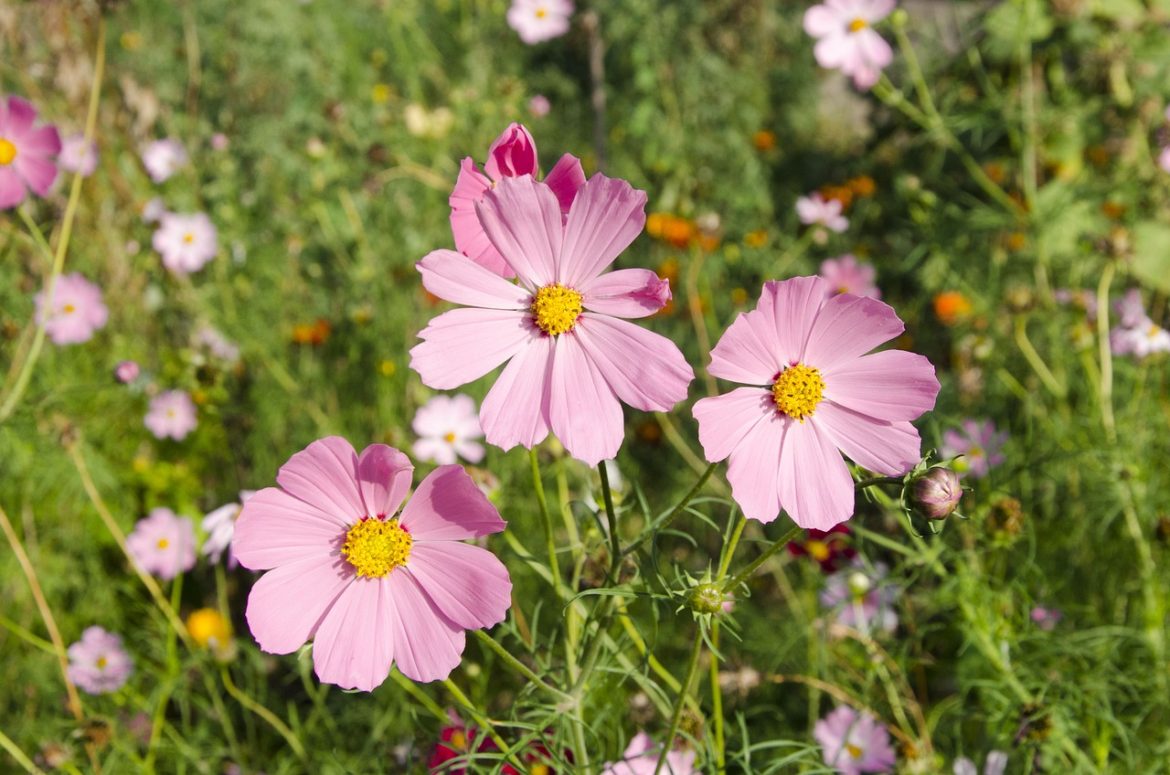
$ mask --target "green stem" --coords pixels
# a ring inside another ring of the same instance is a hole
[[[1116,270],[1116,262],[1110,261],[1104,268],[1097,289],[1097,328],[1100,365],[1100,394],[1101,418],[1108,442],[1112,445],[1116,445],[1117,439],[1112,397],[1113,387],[1113,366],[1109,332],[1110,328],[1109,313],[1109,292]]]
[[[650,531],[646,531],[643,535],[632,543],[620,553],[623,558],[636,550],[655,533],[660,531],[672,523],[682,513],[712,475],[718,463],[710,463],[690,490],[679,503],[675,505],[667,515],[653,524]]]
[[[231,677],[226,665],[222,665],[220,671],[221,678],[226,691],[242,706],[259,717],[267,723],[283,738],[298,757],[303,760],[307,757],[305,750],[296,734],[278,717],[269,709],[255,700],[236,686]]]
[[[489,718],[482,714],[466,695],[451,679],[447,678],[442,681],[444,685],[452,695],[464,708],[479,727],[487,733],[507,760],[522,771],[526,771],[525,766],[516,758],[515,754],[511,752],[511,748],[495,729],[494,725]]]
[[[723,775],[726,771],[722,692],[719,680],[719,671],[720,663],[716,656],[718,652],[720,623],[716,617],[712,622],[711,634],[712,652],[709,669],[709,678],[711,691],[712,705],[711,717],[713,724],[713,738],[716,762],[716,770],[719,775]]]
[[[724,591],[736,590],[748,580],[766,561],[800,534],[803,528],[795,525],[774,542],[758,557],[737,575],[723,584]]]
[[[7,751],[9,755],[29,773],[37,775],[45,775],[43,770],[36,766],[30,758],[21,750],[18,745],[0,730],[0,747]]]
[[[610,576],[612,583],[618,583],[618,573],[623,556],[621,550],[620,542],[610,483],[608,477],[608,473],[605,461],[601,461],[598,466],[604,505],[609,531],[611,550]]]
[[[526,665],[521,662],[506,649],[483,630],[476,630],[475,634],[481,642],[491,650],[511,668],[532,683],[560,700],[572,702],[573,698],[568,694],[547,683]]]
[[[698,670],[698,666],[704,640],[700,633],[695,639],[688,662],[687,671],[683,680],[681,690],[673,711],[669,728],[654,773],[658,775],[666,761],[666,757],[673,748],[674,740],[679,728],[682,713],[693,682]]]
[[[1031,342],[1028,336],[1024,316],[1016,316],[1014,329],[1015,333],[1015,340],[1021,352],[1047,389],[1057,398],[1064,398],[1068,392],[1065,386],[1058,381]]]
[[[554,531],[549,511],[543,483],[541,476],[537,452],[533,447],[529,452],[534,489],[536,494],[544,528],[546,547],[550,570],[559,587],[561,575],[556,549]]]

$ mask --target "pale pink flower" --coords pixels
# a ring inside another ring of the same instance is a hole
[[[207,215],[200,212],[191,214],[165,213],[161,215],[159,225],[152,238],[153,248],[161,255],[164,266],[176,274],[185,274],[197,271],[214,258],[218,250],[217,230]]]
[[[479,463],[484,458],[484,450],[477,440],[483,437],[475,402],[467,395],[460,394],[453,396],[437,395],[418,410],[412,422],[412,429],[421,437],[412,445],[412,451],[416,459],[447,465],[456,463],[459,456],[472,463]]]
[[[655,744],[648,734],[640,731],[630,742],[625,750],[621,761],[607,763],[601,775],[654,775],[658,773],[665,775],[698,775],[701,771],[695,766],[696,751],[673,750],[667,753],[662,769],[656,769],[661,752],[662,746]]]
[[[145,425],[155,437],[160,439],[171,438],[178,440],[185,438],[197,425],[197,410],[188,393],[180,390],[171,390],[160,393],[151,400],[149,410],[145,418]]]
[[[843,74],[851,76],[857,89],[868,90],[876,84],[883,69],[892,62],[893,52],[888,43],[871,26],[888,16],[895,6],[894,0],[825,0],[824,4],[811,7],[805,13],[803,23],[805,32],[818,40],[813,52],[820,67],[840,70]]]
[[[574,6],[571,0],[512,0],[512,4],[507,13],[507,21],[510,27],[517,32],[523,42],[531,45],[564,35],[570,29],[570,18],[574,10]]]
[[[1110,342],[1111,350],[1114,355],[1129,355],[1140,360],[1156,353],[1170,352],[1170,333],[1154,322],[1147,314],[1140,292],[1137,288],[1130,288],[1115,305],[1119,318],[1119,323],[1110,331]]]
[[[168,213],[164,202],[161,197],[154,197],[146,202],[141,209],[141,215],[144,222],[149,223],[155,223],[161,220],[163,216]]]
[[[233,568],[238,564],[230,549],[235,530],[235,524],[242,509],[242,504],[254,495],[256,491],[244,490],[239,493],[239,502],[228,503],[206,514],[201,523],[201,527],[208,534],[199,553],[209,558],[211,563],[218,563],[225,550],[228,552],[228,567]]]
[[[169,138],[153,141],[146,146],[142,153],[142,162],[153,182],[162,183],[168,179],[179,169],[188,163],[188,155],[183,145],[175,139]]]
[[[910,421],[933,407],[939,388],[932,364],[923,356],[899,350],[865,353],[900,334],[905,327],[892,308],[874,299],[846,294],[828,297],[829,286],[820,277],[798,277],[783,282],[767,281],[756,309],[738,316],[711,352],[710,375],[748,385],[721,396],[699,400],[693,409],[706,459],[712,463],[729,457],[728,476],[735,499],[748,517],[770,523],[782,508],[801,527],[826,530],[852,516],[854,505],[854,482],[840,453],[847,455],[859,466],[882,475],[903,475],[920,460],[920,436]]]
[[[177,515],[169,508],[154,508],[148,516],[138,521],[130,535],[126,539],[126,548],[137,566],[149,573],[165,580],[170,580],[194,567],[196,557],[196,541],[192,521],[187,517]]]
[[[70,645],[67,651],[69,662],[67,673],[70,681],[85,692],[96,695],[115,691],[124,685],[133,671],[133,661],[123,646],[121,637],[98,626],[90,626],[84,630],[80,640]]]
[[[1008,754],[1002,751],[994,750],[988,753],[984,763],[983,775],[1001,775],[1005,773],[1008,762]],[[966,757],[960,757],[953,763],[953,775],[980,775],[975,762]]]
[[[894,766],[897,757],[891,745],[887,728],[868,713],[860,713],[847,706],[840,706],[816,723],[814,730],[814,739],[823,747],[823,762],[843,775],[857,775],[861,773],[890,772]]]
[[[96,142],[92,140],[86,141],[83,133],[75,133],[64,138],[58,158],[58,163],[61,169],[87,177],[95,171],[98,163],[98,150]]]
[[[210,144],[213,150],[218,151],[223,151],[229,148],[230,141],[227,135],[221,132],[218,132],[213,134],[210,140]]]
[[[40,292],[35,296],[36,319],[44,328],[46,333],[55,344],[62,345],[81,343],[90,340],[96,331],[104,327],[108,320],[108,310],[103,301],[101,289],[76,272],[59,276],[53,288],[51,306],[46,310],[47,291]]]
[[[489,148],[482,174],[471,157],[463,159],[455,187],[449,198],[451,226],[457,250],[497,274],[510,278],[515,276],[509,265],[489,239],[477,215],[476,207],[497,182],[506,177],[536,176],[539,166],[535,141],[524,126],[512,122]],[[556,196],[562,213],[567,213],[578,190],[586,181],[579,159],[566,153],[557,162],[544,180]]]
[[[842,213],[842,203],[835,199],[826,199],[818,192],[806,197],[799,197],[796,203],[796,211],[801,222],[806,225],[821,225],[834,232],[841,233],[848,229],[849,221]]]
[[[1132,328],[1140,326],[1148,317],[1139,288],[1130,288],[1113,304],[1119,318],[1119,326],[1126,328]]]
[[[120,362],[115,366],[114,373],[115,378],[119,383],[128,384],[134,382],[140,374],[140,367],[138,363],[132,360],[125,360]]]
[[[1161,149],[1158,156],[1158,165],[1164,172],[1170,172],[1170,145]]]
[[[511,601],[511,582],[506,568],[491,552],[463,541],[499,532],[506,524],[461,466],[442,466],[425,477],[399,514],[398,510],[410,488],[413,467],[404,453],[382,444],[369,445],[359,456],[344,438],[330,437],[316,441],[290,458],[277,475],[278,488],[264,488],[245,502],[236,526],[232,549],[243,567],[269,571],[251,588],[246,611],[247,622],[262,651],[288,655],[312,638],[315,671],[322,682],[369,691],[383,682],[394,664],[409,679],[424,682],[444,679],[459,662],[465,645],[465,630],[491,627],[503,620]]]
[[[825,586],[818,596],[821,606],[829,611],[835,622],[868,635],[874,632],[892,633],[898,626],[898,616],[894,605],[900,594],[898,587],[885,581],[888,570],[886,564],[878,562],[868,567],[857,560],[851,565],[835,572],[826,578]]]
[[[429,387],[446,390],[480,378],[505,361],[509,362],[480,406],[480,421],[488,442],[507,450],[518,444],[531,448],[553,431],[573,457],[591,464],[615,456],[624,436],[621,402],[646,411],[668,411],[686,396],[693,371],[673,342],[618,318],[643,318],[661,309],[670,298],[669,283],[645,268],[604,272],[641,231],[645,222],[645,194],[625,182],[598,174],[582,186],[565,221],[553,189],[529,176],[501,179],[476,208],[487,235],[521,282],[514,285],[455,251],[435,250],[417,264],[426,289],[442,299],[469,306],[437,316],[419,336],[424,341],[411,349],[411,366]]]
[[[34,126],[37,112],[29,102],[17,97],[8,97],[6,101],[0,98],[0,210],[13,208],[23,202],[29,189],[43,197],[49,192],[58,174],[57,166],[51,159],[61,151],[61,142],[57,129],[51,125]]]
[[[536,118],[541,118],[549,114],[551,110],[551,104],[548,98],[540,93],[530,98],[528,105],[529,112]]]
[[[213,327],[207,324],[202,324],[195,332],[193,338],[193,345],[198,349],[204,350],[214,358],[228,365],[232,365],[239,361],[240,355],[239,346],[227,339],[223,334]]]
[[[827,259],[821,263],[819,275],[828,283],[830,296],[846,293],[878,299],[881,299],[881,290],[875,285],[876,271],[872,264],[858,262],[853,254],[846,254],[835,258]]]
[[[982,420],[967,419],[962,422],[960,431],[950,430],[944,432],[940,452],[943,457],[959,457],[953,466],[954,470],[962,476],[969,475],[975,478],[981,478],[987,476],[991,468],[1002,464],[1005,458],[1001,451],[1008,437],[1008,433],[997,431],[992,420]]]

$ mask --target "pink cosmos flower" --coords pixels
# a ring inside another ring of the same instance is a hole
[[[207,536],[201,549],[201,554],[207,557],[212,564],[218,563],[224,552],[228,552],[228,568],[234,568],[238,563],[230,549],[235,530],[235,524],[242,509],[242,504],[254,495],[256,491],[244,490],[239,493],[239,502],[228,503],[204,515],[201,525]]]
[[[834,258],[826,259],[821,265],[819,274],[829,286],[829,295],[836,295],[845,293],[877,299],[881,299],[881,290],[875,285],[876,271],[872,264],[862,264],[850,253]]]
[[[63,345],[81,343],[90,340],[96,331],[104,327],[108,320],[108,310],[103,302],[101,289],[76,272],[58,277],[53,289],[51,307],[46,309],[46,290],[37,294],[34,301],[37,321],[44,326],[45,332],[56,345]]]
[[[412,423],[412,429],[421,437],[412,445],[412,452],[417,459],[444,465],[454,464],[459,456],[474,464],[480,462],[484,456],[484,449],[476,440],[483,437],[474,400],[467,395],[459,394],[451,397],[443,395],[435,396],[417,411]]]
[[[670,298],[669,283],[645,268],[604,272],[641,231],[645,222],[645,194],[623,181],[595,174],[579,191],[564,222],[554,190],[530,177],[502,178],[477,207],[485,232],[521,282],[514,285],[452,250],[435,250],[417,264],[426,289],[440,298],[469,307],[449,311],[431,321],[411,352],[411,366],[432,389],[452,389],[482,376],[507,360],[508,364],[481,405],[480,420],[488,442],[507,450],[519,443],[530,448],[544,439],[551,429],[574,457],[590,464],[615,456],[624,435],[621,402],[646,411],[666,411],[685,398],[693,372],[673,342],[621,319],[646,317],[662,308]]]
[[[154,508],[147,517],[140,520],[126,540],[126,548],[138,566],[147,572],[167,581],[193,568],[196,558],[196,543],[193,525],[188,517],[178,516],[169,508]]]
[[[1148,315],[1139,289],[1131,287],[1115,305],[1119,318],[1119,323],[1110,331],[1110,342],[1111,350],[1114,355],[1129,355],[1139,360],[1159,352],[1170,352],[1170,333],[1154,322]]]
[[[833,199],[825,200],[819,192],[806,197],[799,197],[796,203],[796,211],[801,222],[806,225],[821,225],[836,233],[844,232],[848,227],[849,221],[842,213],[843,206],[839,200]]]
[[[857,89],[868,90],[876,84],[883,68],[892,63],[893,53],[888,43],[872,29],[872,25],[888,16],[895,6],[894,0],[825,0],[825,4],[814,6],[806,11],[803,22],[805,32],[818,40],[813,52],[820,67],[840,70],[843,74],[851,76]]]
[[[160,216],[159,225],[152,238],[152,246],[161,255],[164,266],[176,274],[185,274],[197,271],[214,258],[218,250],[217,230],[207,215],[201,212],[190,214],[164,213]]]
[[[171,438],[182,441],[197,425],[197,410],[188,393],[180,390],[171,390],[160,393],[151,400],[149,410],[144,421],[146,426],[157,439]]]
[[[888,729],[868,713],[860,713],[847,706],[840,706],[815,724],[814,737],[823,749],[823,759],[825,764],[843,775],[858,775],[869,772],[890,772],[896,762],[896,754],[890,743]]]
[[[178,140],[169,138],[153,141],[146,146],[142,153],[143,164],[154,183],[163,183],[177,171],[188,163],[188,155],[184,147]]]
[[[140,374],[140,367],[137,362],[130,360],[125,360],[120,362],[115,366],[114,373],[115,378],[119,383],[128,384],[134,382]]]
[[[90,626],[83,631],[81,639],[70,645],[67,651],[69,662],[67,673],[70,681],[85,692],[96,695],[115,691],[124,685],[133,671],[132,659],[123,646],[121,637],[98,626]]]
[[[549,114],[551,110],[551,104],[548,98],[540,93],[530,98],[528,105],[529,112],[536,118],[541,118]]]
[[[963,456],[955,462],[954,470],[962,476],[969,475],[975,478],[981,478],[988,475],[990,468],[1002,464],[1005,459],[1001,451],[1008,437],[1007,432],[998,432],[993,422],[989,420],[979,421],[972,419],[965,419],[961,425],[961,431],[951,430],[944,432],[940,454],[944,457]]]
[[[512,122],[489,147],[487,160],[481,174],[471,156],[463,159],[455,187],[449,199],[451,210],[450,221],[457,250],[497,274],[511,279],[515,274],[488,237],[476,212],[476,206],[496,183],[506,177],[535,176],[540,168],[534,139],[524,126]],[[586,180],[579,159],[566,153],[557,162],[544,180],[558,199],[562,213],[567,213],[578,190]]]
[[[748,517],[770,523],[783,508],[800,527],[826,530],[852,516],[855,486],[841,452],[865,469],[885,475],[902,475],[920,460],[920,436],[911,421],[932,407],[940,387],[932,365],[921,355],[895,350],[864,354],[901,333],[905,327],[892,308],[874,299],[845,294],[827,298],[829,285],[820,277],[798,277],[783,282],[767,281],[756,309],[738,316],[711,352],[710,375],[748,385],[721,396],[699,400],[693,408],[707,461],[714,462],[730,457],[728,476],[735,499]]]
[[[465,630],[491,627],[503,620],[510,605],[511,583],[506,567],[489,551],[461,541],[500,532],[506,524],[461,466],[442,466],[424,478],[400,514],[398,510],[410,487],[414,467],[402,452],[382,444],[369,445],[359,456],[344,438],[327,436],[294,455],[277,473],[278,488],[264,488],[244,503],[231,546],[243,567],[268,571],[251,590],[245,615],[252,633],[265,652],[287,655],[312,638],[315,671],[321,681],[368,691],[383,683],[393,665],[412,680],[427,682],[445,678],[459,662],[465,645]]]
[[[61,151],[61,142],[57,129],[49,124],[34,128],[37,112],[30,103],[17,97],[10,97],[5,101],[0,100],[0,209],[11,209],[23,202],[29,189],[42,197],[48,193],[57,177],[57,167],[51,159]]]
[[[531,45],[564,35],[570,29],[570,18],[574,10],[572,0],[514,0],[507,13],[507,21],[510,27],[517,32],[523,42]]]
[[[84,177],[90,176],[96,169],[98,162],[98,150],[96,142],[92,141],[87,142],[83,133],[75,133],[64,138],[58,159],[59,166],[66,171],[78,174]]]
[[[876,631],[891,633],[898,627],[898,616],[894,605],[899,595],[899,589],[894,585],[884,581],[888,570],[886,564],[878,562],[868,567],[855,560],[852,565],[835,572],[826,578],[825,588],[819,593],[819,601],[822,607],[828,610],[838,624],[869,634]]]
[[[601,775],[653,775],[660,772],[666,775],[697,775],[700,771],[695,767],[696,751],[673,750],[668,752],[662,770],[657,770],[657,763],[662,749],[644,732],[640,732],[631,740],[619,762],[607,763]]]

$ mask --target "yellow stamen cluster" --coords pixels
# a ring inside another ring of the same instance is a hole
[[[806,543],[805,548],[809,555],[819,562],[824,562],[831,556],[831,550],[828,544],[824,542],[815,540],[811,540]]]
[[[850,23],[848,28],[850,32],[857,32],[864,29],[869,26],[865,20],[860,18],[854,18]]]
[[[70,303],[66,303],[62,308],[62,312],[65,314],[71,314],[76,311],[76,306]]]
[[[10,164],[16,159],[17,151],[15,144],[4,138],[0,137],[0,166],[5,166]]]
[[[547,14],[547,9],[542,6],[535,9],[535,15],[537,19],[542,19],[546,18]]]
[[[169,540],[165,538],[160,538],[156,543],[156,547],[160,550],[164,550],[168,548],[169,544]]]
[[[860,759],[863,754],[863,750],[859,747],[848,742],[845,746],[846,750],[853,759]]]
[[[545,333],[554,336],[570,331],[574,326],[583,309],[582,296],[579,292],[558,283],[540,288],[535,295],[530,307],[536,326]]]
[[[456,434],[453,432],[447,432],[443,437],[447,443],[454,443],[456,439]]]
[[[825,383],[818,369],[800,363],[786,368],[777,378],[772,389],[773,399],[779,411],[793,419],[803,422],[804,418],[812,415],[822,399],[825,387]]]
[[[189,232],[183,235],[182,240],[183,244],[189,244],[193,243],[194,239],[194,235]]]
[[[386,520],[374,518],[364,518],[348,530],[340,552],[354,569],[359,577],[381,578],[387,575],[395,568],[406,564],[410,555],[413,539],[409,532],[400,527],[398,518]]]

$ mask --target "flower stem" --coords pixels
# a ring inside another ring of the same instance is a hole
[[[36,775],[45,775],[44,771],[35,765],[33,761],[20,749],[18,745],[0,730],[0,747],[4,750],[24,768],[26,772]]]
[[[269,709],[255,700],[236,686],[231,677],[226,665],[221,665],[220,673],[223,684],[228,693],[242,706],[261,718],[283,737],[298,757],[302,760],[306,758],[306,752],[298,737],[286,724]]]
[[[1109,331],[1110,326],[1109,315],[1109,295],[1110,287],[1116,271],[1116,262],[1110,261],[1104,268],[1097,289],[1097,328],[1100,365],[1100,391],[1101,417],[1106,436],[1110,445],[1116,445],[1117,438],[1112,399],[1113,387],[1113,370]]]
[[[612,583],[618,583],[618,572],[623,558],[613,502],[612,493],[605,461],[601,461],[598,466],[611,547],[610,576]]]
[[[660,531],[673,522],[685,509],[712,475],[718,463],[710,463],[690,490],[671,510],[668,514],[653,525],[654,532]],[[647,532],[624,549],[621,553],[622,558],[638,549],[645,541],[649,539],[652,533]]]
[[[542,518],[550,570],[555,581],[554,585],[559,589],[561,574],[558,561],[552,522],[549,512],[536,449],[532,448],[529,452],[533,484]]]
[[[497,746],[505,758],[522,771],[527,770],[511,751],[511,748],[495,729],[494,725],[490,719],[481,713],[461,689],[448,677],[442,681],[444,685],[452,695],[472,717],[476,724],[483,729]]]
[[[659,773],[666,762],[666,758],[673,747],[674,739],[678,731],[684,706],[692,684],[696,675],[704,641],[700,633],[695,639],[688,662],[687,670],[681,686],[681,690],[673,711],[667,735],[664,740],[664,744],[654,771],[655,775]]]
[[[738,574],[723,584],[724,591],[731,591],[737,589],[747,581],[768,559],[794,539],[804,529],[795,525],[773,543],[758,557]]]
[[[505,648],[482,630],[476,630],[475,634],[479,640],[505,662],[508,666],[535,685],[563,701],[573,701],[571,696],[547,683],[526,665],[521,662]]]

